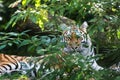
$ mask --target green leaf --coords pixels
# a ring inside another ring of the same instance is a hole
[[[27,0],[22,0],[22,5],[25,6],[27,2]]]
[[[14,21],[15,21],[16,17],[17,16],[13,16],[7,24],[5,28],[6,29],[10,26],[11,26]]]
[[[35,0],[35,6],[36,8],[40,7],[40,0]]]
[[[20,40],[15,40],[12,42],[18,45],[20,44]]]
[[[7,46],[5,45],[1,45],[0,48],[1,51],[3,49]]]
[[[31,43],[31,40],[24,40],[19,46],[19,47],[27,45]]]
[[[9,34],[7,35],[14,36],[18,36],[19,34],[14,32],[10,32],[6,34]]]
[[[28,47],[27,51],[33,53],[31,52],[35,52],[35,46],[34,45],[30,45],[32,46]]]
[[[120,80],[120,76],[117,76],[115,80]]]
[[[97,18],[93,18],[95,19],[92,19],[88,22],[96,22],[97,20]]]
[[[12,46],[12,43],[8,43],[9,46]]]
[[[37,49],[37,54],[45,54],[43,53],[48,50],[44,49],[39,49],[38,51]]]

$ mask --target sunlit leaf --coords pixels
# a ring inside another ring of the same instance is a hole
[[[46,51],[48,50],[44,49],[40,49],[36,51],[38,52],[36,53],[40,54],[44,54],[45,52]]]
[[[35,6],[36,8],[40,7],[40,1],[42,0],[35,0]]]
[[[25,6],[27,2],[27,0],[22,0],[22,5]]]
[[[9,46],[12,46],[12,43],[8,43]]]
[[[120,40],[120,30],[118,30],[117,32],[117,36]]]

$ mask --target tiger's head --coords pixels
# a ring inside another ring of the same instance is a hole
[[[88,34],[87,33],[87,29],[88,25],[87,22],[84,22],[80,27],[74,26],[68,28],[70,29],[65,30],[63,33],[64,39],[63,40],[66,44],[65,48],[64,49],[65,52],[81,52],[85,55],[88,53],[84,51],[88,51],[88,47],[91,46],[91,42]]]

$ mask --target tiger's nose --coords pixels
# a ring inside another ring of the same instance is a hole
[[[77,49],[77,46],[74,48]]]

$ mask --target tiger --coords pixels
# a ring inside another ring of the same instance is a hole
[[[6,73],[10,73],[14,71],[20,71],[21,69],[25,70],[30,69],[31,69],[29,65],[26,63],[25,58],[25,57],[13,55],[9,55],[1,53],[0,56],[0,73],[1,75]],[[22,66],[24,64],[27,68],[26,69],[24,68],[26,67]]]
[[[86,21],[84,22],[83,23],[80,27],[75,26],[69,27],[68,26],[69,30],[65,30],[63,34],[64,36],[63,42],[66,42],[67,44],[65,48],[64,47],[64,51],[68,53],[73,52],[78,52],[84,56],[85,57],[89,56],[94,57],[95,56],[94,49],[93,50],[91,39],[87,32],[88,24]],[[99,66],[96,61],[95,59],[91,60],[92,62],[92,63],[91,67],[96,70],[101,70],[104,68],[100,66]]]
[[[61,41],[66,43],[64,44],[66,44],[62,50],[63,50],[62,53],[63,51],[63,56],[68,55],[66,54],[71,54],[73,52],[78,52],[84,56],[85,57],[90,56],[94,57],[95,56],[94,49],[92,47],[92,43],[90,38],[88,34],[87,33],[87,29],[88,25],[86,21],[79,27],[73,25],[73,26],[60,25],[66,27],[65,31],[64,29],[62,34],[63,38]],[[24,57],[15,55],[10,55],[0,54],[0,74],[3,74],[7,72],[9,73],[13,71],[24,71],[33,69],[34,65],[34,62],[32,66],[30,65],[28,61],[27,62],[28,57]],[[104,68],[100,66],[99,66],[94,58],[93,60],[92,58],[91,63],[92,61],[91,67],[96,70],[101,70]],[[61,59],[61,58],[59,55],[56,57],[60,59],[60,62],[64,61],[64,59]],[[43,56],[38,57],[41,59],[41,61],[40,62],[44,61],[42,59],[43,59],[46,55],[43,58]],[[40,67],[40,64],[42,63],[37,64],[38,68],[37,66],[37,71]],[[47,55],[48,57],[49,56],[51,55]],[[59,65],[60,64],[56,65],[59,66]],[[31,58],[30,56],[29,59]]]

